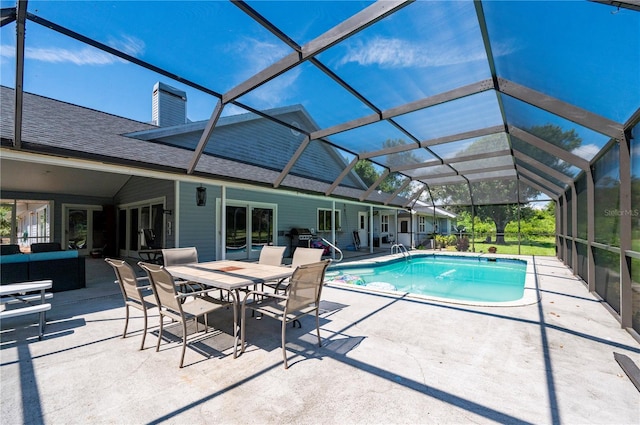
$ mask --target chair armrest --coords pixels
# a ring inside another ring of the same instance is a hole
[[[268,292],[256,291],[250,291],[246,293],[242,302],[243,305],[246,304],[246,301],[250,294],[251,295],[259,295],[263,297],[281,299],[281,300],[285,300],[289,297],[288,296],[276,294]]]

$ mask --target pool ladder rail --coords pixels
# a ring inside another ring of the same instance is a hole
[[[405,259],[409,259],[410,255],[406,247],[402,244],[395,244],[391,246],[391,254],[402,254]]]
[[[339,258],[337,259],[334,258],[333,261],[337,263],[337,262],[341,262],[343,259],[343,252],[336,246],[324,238],[320,238],[320,239],[334,250],[334,255],[335,253],[339,254]]]

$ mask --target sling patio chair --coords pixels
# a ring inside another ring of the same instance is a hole
[[[116,281],[119,285],[124,299],[126,316],[124,330],[122,338],[126,338],[127,331],[129,320],[129,306],[142,311],[144,319],[144,328],[140,350],[143,350],[148,327],[148,309],[158,306],[154,295],[151,291],[151,286],[147,284],[140,287],[139,283],[143,281],[148,282],[148,277],[137,277],[132,267],[126,261],[117,259],[105,258],[105,262],[113,267],[117,279]],[[143,293],[149,291],[147,295]]]
[[[258,263],[263,264],[269,265],[278,266],[282,265],[282,261],[286,247],[281,246],[264,245],[261,250],[259,258]]]
[[[198,263],[198,253],[196,247],[183,247],[181,248],[176,248],[162,249],[162,253],[163,263],[165,267],[180,265],[185,265]],[[202,291],[206,289],[204,286],[194,282],[191,282],[176,278],[176,282],[180,287],[181,292],[191,292]]]
[[[271,246],[267,245],[262,247],[258,261],[258,264],[262,264],[276,266],[282,266],[284,254],[286,247],[282,246]],[[264,283],[262,286],[262,290],[264,290]],[[274,282],[271,284],[275,284],[278,282]]]
[[[251,291],[245,295],[241,308],[241,353],[245,352],[246,309],[250,309],[261,314],[281,321],[281,342],[284,361],[284,369],[288,368],[286,349],[286,325],[291,322],[295,322],[301,317],[308,314],[315,314],[316,320],[316,329],[319,347],[321,343],[319,327],[319,307],[325,272],[331,260],[324,260],[319,262],[298,266],[291,277],[285,294]],[[246,302],[250,296],[256,301],[250,303]]]
[[[209,331],[208,316],[212,312],[229,307],[233,310],[234,354],[234,359],[237,355],[237,310],[235,306],[235,295],[229,291],[229,301],[212,298],[207,295],[206,291],[183,293],[177,291],[174,278],[163,266],[142,262],[138,262],[139,266],[146,271],[159,308],[160,318],[160,326],[159,335],[155,351],[159,351],[163,330],[163,318],[167,317],[182,324],[182,352],[179,367],[183,368],[187,342],[187,321],[193,319],[198,333],[198,317],[204,316],[205,333]],[[184,302],[184,298],[194,296],[192,300]]]
[[[291,268],[296,268],[299,266],[314,263],[321,261],[324,250],[322,249],[313,248],[297,247],[294,251],[291,264]],[[282,292],[280,293],[285,293],[289,282],[289,277],[276,282],[265,282],[264,285],[273,289],[274,293]]]

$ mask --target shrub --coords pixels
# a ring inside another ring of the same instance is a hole
[[[465,236],[457,238],[456,247],[457,251],[465,252],[468,251],[469,247],[469,238]]]

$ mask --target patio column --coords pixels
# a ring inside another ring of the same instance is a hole
[[[631,286],[630,260],[626,253],[632,249],[632,217],[633,211],[631,201],[631,175],[630,132],[624,133],[619,141],[620,145],[619,151],[620,195],[619,233],[620,235],[620,316],[622,328],[632,328],[632,304],[633,294]]]
[[[220,259],[225,261],[226,257],[226,186],[222,184],[221,189],[221,193],[220,212],[219,210],[220,218],[220,244],[219,242],[220,250]]]
[[[572,200],[571,217],[570,217],[572,225],[571,234],[571,244],[572,248],[571,253],[571,268],[574,275],[578,275],[577,266],[577,254],[576,243],[575,239],[577,235],[577,209],[578,211],[577,194],[575,184],[571,184],[570,188]]]
[[[373,241],[374,237],[373,236],[373,222],[374,224],[373,215],[373,207],[371,204],[369,207],[369,233],[368,237],[369,241],[369,249],[370,253],[374,253]]]
[[[595,222],[594,218],[595,210],[595,190],[592,171],[591,168],[586,172],[587,186],[587,257],[588,261],[587,282],[589,292],[595,292],[595,262],[593,252],[593,244],[595,236]]]
[[[331,226],[331,243],[335,246],[337,246],[336,241],[336,224],[335,220],[336,216],[336,205],[335,200],[332,200],[332,205]],[[335,250],[332,249],[332,259],[335,260]]]
[[[562,255],[561,256],[561,252],[562,230],[562,223],[560,218],[562,214],[561,196],[555,200],[556,205],[555,212],[555,224],[556,228],[555,233],[556,255],[557,258],[561,259]]]
[[[561,249],[563,262],[566,266],[567,262],[567,250],[566,248],[569,235],[567,229],[568,229],[567,224],[568,220],[567,218],[568,202],[566,194],[566,190],[565,190],[562,197],[563,201],[562,210],[562,227],[564,236],[562,245]]]

